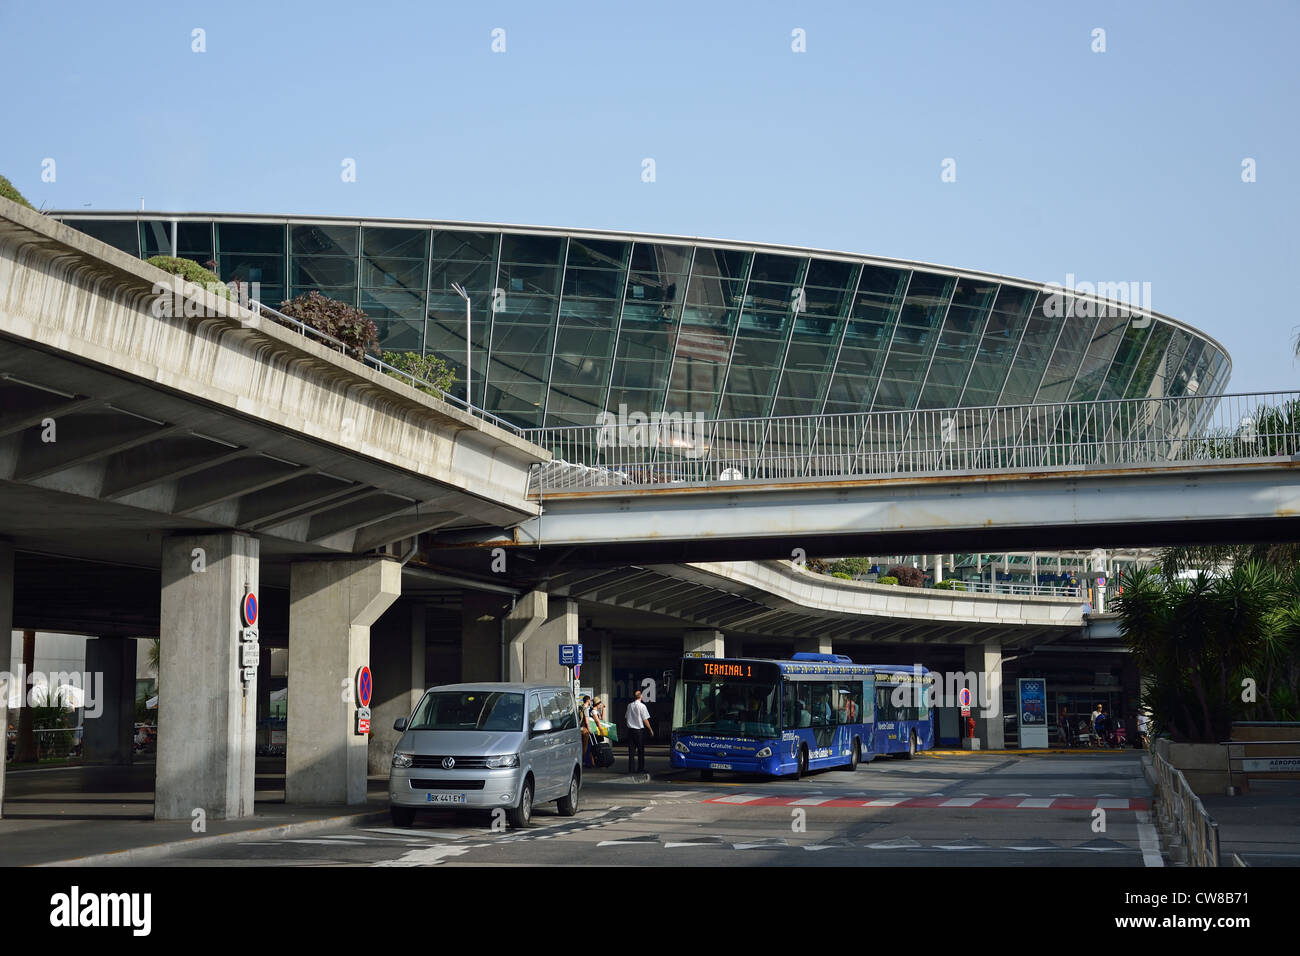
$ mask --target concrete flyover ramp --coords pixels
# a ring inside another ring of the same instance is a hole
[[[157,566],[158,534],[232,529],[258,535],[264,557],[363,553],[438,528],[508,527],[539,512],[526,496],[529,468],[551,457],[519,435],[430,396],[292,330],[191,285],[160,309],[158,292],[174,278],[118,250],[6,200],[0,200],[0,527],[16,549]]]

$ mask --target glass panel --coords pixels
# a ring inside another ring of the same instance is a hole
[[[292,281],[295,286],[305,286],[321,289],[325,288],[354,287],[356,283],[356,258],[321,256],[301,256],[295,255],[292,259]]]
[[[1069,401],[1091,401],[1095,399],[1103,378],[1121,342],[1129,321],[1125,316],[1112,315],[1100,318],[1083,360],[1077,377],[1069,395]]]
[[[443,358],[453,370],[459,386],[454,393],[464,397],[465,341],[466,310],[464,301],[451,288],[455,282],[465,288],[471,299],[474,395],[476,404],[483,405],[485,390],[484,367],[497,279],[497,257],[500,235],[495,233],[446,230],[433,232],[428,323],[425,332],[425,349]]]
[[[1109,400],[1122,397],[1150,332],[1150,327],[1140,328],[1131,323],[1127,323],[1116,356],[1107,372],[1101,389],[1098,396],[1100,400]]]
[[[426,230],[382,227],[362,227],[362,270],[361,283],[364,288],[379,288],[417,293],[423,298],[426,286],[426,271],[429,234]]]
[[[704,248],[699,248],[681,316],[681,331],[676,340],[671,382],[665,406],[667,411],[702,412],[709,416],[715,415],[725,378],[733,336],[738,320],[747,262],[732,251]]]
[[[140,256],[140,236],[135,221],[72,219],[66,219],[62,222],[68,226],[131,255]]]
[[[502,238],[498,286],[503,290],[493,317],[491,352],[487,376],[485,400],[488,408],[526,428],[541,425],[547,394],[553,342],[556,330],[560,283],[565,242],[558,237],[505,234]]]
[[[949,408],[957,406],[990,311],[996,299],[998,284],[991,280],[963,277],[958,280],[941,332],[921,396],[917,404],[921,408]]]
[[[546,425],[593,424],[604,409],[612,356],[627,277],[625,270],[630,252],[629,243],[584,241],[577,251],[578,259],[585,263],[599,262],[604,268],[578,267],[573,266],[576,243],[571,243],[554,354],[546,419]]]
[[[1004,285],[999,288],[996,300],[983,333],[960,403],[963,407],[996,405],[1035,297],[1034,290]]]
[[[212,223],[208,222],[179,222],[177,228],[178,255],[200,263],[211,270],[215,266]]]
[[[278,224],[217,222],[218,245],[222,254],[231,253],[258,253],[283,255],[285,251],[285,226]]]
[[[290,226],[291,248],[294,256],[335,256],[356,259],[358,244],[358,226],[301,224]]]
[[[864,266],[843,342],[831,381],[825,409],[827,413],[850,413],[869,410],[880,368],[901,307],[902,298],[911,273],[875,266]]]
[[[242,223],[229,223],[217,222],[219,277],[226,282],[238,281],[261,284],[262,301],[273,302],[281,295],[285,280],[285,226],[276,224]]]
[[[621,327],[616,348],[611,392],[607,401],[608,409],[617,413],[620,405],[626,405],[629,412],[640,411],[648,416],[662,408],[684,299],[678,292],[686,288],[690,251],[681,247],[636,243],[632,249],[631,268],[624,297]]]
[[[146,259],[161,255],[166,256],[172,255],[171,246],[171,222],[156,220],[139,222],[141,257]]]
[[[787,343],[792,333],[796,302],[807,299],[801,290],[808,263],[806,259],[762,253],[754,256],[751,278],[747,286],[732,360],[719,413],[721,418],[741,418],[767,415],[785,356]]]
[[[778,416],[815,414],[821,411],[830,379],[830,373],[841,341],[845,321],[852,306],[858,268],[848,263],[812,260],[805,283],[805,309],[796,319],[772,415]]]
[[[1062,313],[1060,308],[1044,308],[1051,299],[1052,294],[1044,292],[1039,296],[1012,365],[999,401],[1002,406],[1030,403],[1042,382],[1050,355],[1066,320],[1063,314],[1048,314],[1048,312]]]
[[[1151,334],[1136,367],[1125,394],[1126,399],[1145,397],[1153,391],[1158,395],[1164,385],[1159,379],[1164,363],[1166,353],[1173,331],[1172,327],[1167,324],[1153,321]]]
[[[1065,320],[1045,375],[1034,401],[1038,403],[1064,402],[1068,397],[1076,376],[1079,372],[1082,360],[1099,322],[1098,318],[1076,314],[1072,308],[1074,300],[1066,298],[1065,303]]]
[[[953,277],[914,271],[889,349],[872,410],[908,409],[913,407],[923,382],[956,281]]]

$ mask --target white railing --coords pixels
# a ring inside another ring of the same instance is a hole
[[[584,468],[546,471],[534,480],[534,492],[614,485],[711,484],[729,481],[832,480],[912,474],[971,473],[1078,466],[1136,466],[1175,462],[1291,457],[1300,452],[1300,392],[1225,395],[791,417],[705,420],[669,415],[646,421],[644,417],[600,424],[523,430],[524,437],[550,450],[557,458]]]

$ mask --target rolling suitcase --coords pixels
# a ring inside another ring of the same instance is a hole
[[[593,757],[596,767],[601,768],[612,766],[615,761],[615,757],[613,747],[610,741],[606,739],[601,739],[594,744],[593,753]]]

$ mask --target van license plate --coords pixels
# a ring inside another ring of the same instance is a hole
[[[425,800],[430,803],[453,804],[464,804],[466,801],[466,795],[462,793],[456,794],[428,793]]]
[[[723,770],[732,770],[732,765],[724,763],[710,763],[710,769]]]

